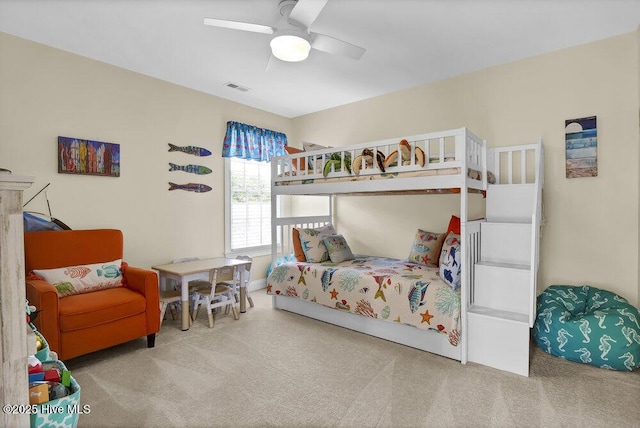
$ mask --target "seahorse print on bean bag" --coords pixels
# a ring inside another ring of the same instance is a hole
[[[545,290],[537,299],[537,316],[533,332],[534,338],[539,347],[550,354],[569,360],[615,370],[634,370],[640,367],[640,312],[625,299],[617,294],[605,290],[587,286],[572,286],[554,285]]]

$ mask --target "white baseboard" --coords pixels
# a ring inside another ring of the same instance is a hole
[[[267,284],[267,282],[266,278],[258,280],[252,281],[251,281],[249,285],[249,291],[252,291],[266,288]]]

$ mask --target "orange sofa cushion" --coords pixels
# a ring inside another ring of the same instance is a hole
[[[144,296],[124,288],[120,287],[87,294],[69,296],[59,300],[59,323],[61,332],[88,328],[111,322],[145,312],[146,304]]]

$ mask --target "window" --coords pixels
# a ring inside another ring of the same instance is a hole
[[[241,254],[252,255],[269,254],[271,239],[271,185],[270,181],[271,167],[270,162],[271,156],[284,156],[287,139],[284,133],[261,128],[255,126],[233,121],[227,121],[227,129],[222,147],[222,155],[225,160],[225,250],[228,257]]]
[[[253,255],[270,253],[271,240],[271,199],[270,186],[271,164],[267,162],[261,162],[236,158],[225,158],[225,248],[228,256],[243,254],[249,254]]]

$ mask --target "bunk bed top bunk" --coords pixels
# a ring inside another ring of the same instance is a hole
[[[487,180],[492,181],[493,175],[486,169],[486,143],[466,128],[455,129],[342,147],[328,148],[306,152],[289,148],[290,155],[272,158],[272,195],[308,195],[367,194],[458,193],[462,189],[478,193],[486,190]]]

